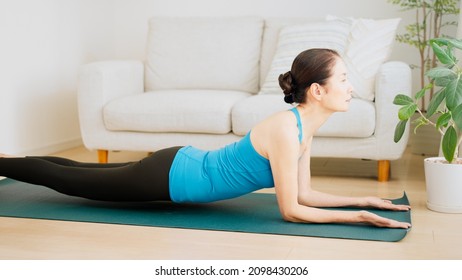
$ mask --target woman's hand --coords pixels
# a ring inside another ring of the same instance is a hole
[[[378,227],[399,228],[407,229],[411,228],[411,224],[410,223],[402,222],[382,217],[367,211],[361,210],[363,211],[359,211],[359,221],[363,223],[370,224]]]
[[[408,205],[396,205],[392,203],[392,201],[375,197],[366,197],[365,200],[364,206],[383,210],[404,211],[408,211],[412,208]]]

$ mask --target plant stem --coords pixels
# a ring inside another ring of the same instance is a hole
[[[419,9],[416,9],[416,24],[417,34],[421,34],[422,31],[422,38],[419,36],[417,36],[418,46],[419,46],[420,62],[421,62],[420,75],[421,88],[423,88],[425,84],[425,52],[426,34],[426,30],[425,17],[426,19],[425,10],[425,3],[422,7],[423,17],[424,17],[423,22],[423,30],[420,29],[419,20],[420,16]],[[425,104],[425,98],[422,98],[421,103],[422,108],[424,111],[426,107]]]
[[[435,123],[434,123],[426,117],[418,107],[417,106],[417,111],[424,120],[429,124],[435,127],[435,128],[437,127]],[[437,129],[442,136],[444,135],[444,130],[443,132],[442,128],[439,128]]]

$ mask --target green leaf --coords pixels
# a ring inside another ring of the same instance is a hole
[[[445,89],[446,95],[446,106],[447,106],[449,110],[451,110],[458,106],[458,105],[462,103],[462,81],[459,76],[458,78],[448,83],[448,84]]]
[[[416,93],[415,98],[417,100],[421,98],[425,95],[426,90],[424,89],[422,89]]]
[[[433,84],[431,83],[429,84],[426,85],[426,86],[416,93],[415,98],[417,100],[421,98],[425,95],[425,93],[427,90],[432,88],[433,86]],[[440,79],[442,79],[441,77]]]
[[[427,115],[426,113],[427,118],[431,117],[438,109],[440,106],[446,95],[445,93],[445,89],[443,88],[436,92],[430,102],[427,109]]]
[[[443,137],[442,144],[442,148],[444,156],[447,161],[451,163],[453,161],[456,148],[457,144],[457,134],[454,128],[455,127],[450,126],[446,131]]]
[[[448,38],[434,38],[429,41],[433,44],[434,43],[440,46],[444,45],[445,46],[449,45],[450,39]]]
[[[450,65],[454,65],[455,63],[452,58],[451,54],[446,52],[446,50],[439,46],[437,43],[433,42],[432,41],[431,45],[435,55],[442,64]]]
[[[454,76],[450,76],[437,78],[434,79],[434,84],[439,87],[446,87],[450,81],[451,82],[455,77],[456,79],[456,75],[454,72]]]
[[[413,99],[406,95],[401,94],[397,94],[394,99],[393,104],[398,105],[407,105],[415,103]]]
[[[457,63],[458,62],[457,58],[454,53],[454,47],[451,45],[447,47],[446,53],[450,56],[451,56],[451,58],[453,62],[452,64],[447,64],[446,67],[448,67],[452,69]]]
[[[405,131],[407,122],[409,120],[401,120],[397,125],[395,129],[394,136],[394,142],[396,143],[400,141]]]
[[[448,112],[443,114],[438,118],[436,125],[436,128],[445,127],[446,127],[451,119],[451,113]]]
[[[417,108],[417,105],[413,103],[403,106],[398,112],[398,116],[401,121],[406,120],[408,120],[415,112]]]
[[[460,39],[448,39],[448,44],[458,49],[461,49],[462,51],[462,40]]]
[[[452,112],[452,118],[457,127],[462,130],[462,104],[459,104]]]
[[[455,73],[451,70],[445,67],[435,67],[426,72],[426,74],[425,75],[433,79],[441,78],[446,77],[454,76]]]

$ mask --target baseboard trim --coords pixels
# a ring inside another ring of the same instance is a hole
[[[83,145],[83,142],[81,138],[75,138],[77,139],[73,139],[65,141],[55,143],[39,147],[32,149],[27,150],[23,150],[19,153],[22,155],[47,155],[52,154]]]

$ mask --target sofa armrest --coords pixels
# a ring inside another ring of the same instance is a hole
[[[376,128],[375,135],[378,140],[378,154],[387,155],[384,159],[393,160],[401,157],[407,145],[409,134],[408,127],[403,137],[398,143],[394,143],[394,133],[396,125],[399,121],[398,116],[399,107],[393,104],[393,100],[397,94],[403,94],[411,96],[412,92],[412,79],[411,70],[409,66],[403,62],[397,61],[383,63],[376,77],[375,95],[376,113]]]
[[[128,61],[106,61],[91,63],[83,66],[80,72],[78,90],[78,104],[80,125],[83,141],[86,147],[90,149],[97,149],[93,140],[106,130],[104,125],[103,114],[103,108],[109,101],[123,96],[142,93],[144,90],[144,64],[140,61],[126,60]]]

